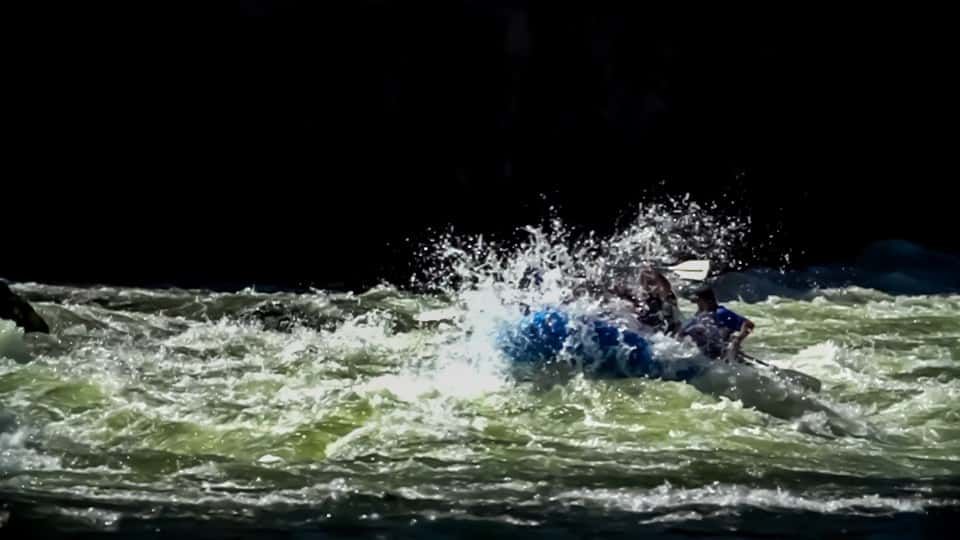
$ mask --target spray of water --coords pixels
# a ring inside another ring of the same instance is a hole
[[[556,217],[538,226],[529,226],[520,230],[519,240],[514,242],[492,242],[481,236],[458,236],[451,231],[442,235],[424,249],[425,263],[413,281],[422,288],[440,292],[458,302],[468,313],[497,311],[502,307],[514,312],[515,306],[524,305],[534,308],[572,302],[581,310],[588,310],[600,301],[603,290],[616,281],[635,286],[640,266],[647,264],[660,268],[690,258],[709,259],[714,267],[721,268],[734,264],[733,249],[748,231],[748,221],[734,219],[720,220],[710,210],[684,197],[663,203],[641,206],[634,220],[622,231],[608,237],[602,237],[592,232],[577,234]],[[682,288],[687,284],[674,280],[675,284]]]

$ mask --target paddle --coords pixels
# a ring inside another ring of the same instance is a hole
[[[710,270],[710,260],[689,260],[673,266],[667,267],[667,269],[678,275],[682,279],[692,281],[700,281],[705,280]]]
[[[779,368],[742,352],[738,353],[743,358],[770,369],[779,376],[794,383],[806,389],[816,393],[820,391],[822,384],[820,380],[814,377],[795,370],[785,369]]]

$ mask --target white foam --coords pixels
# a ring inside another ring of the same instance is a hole
[[[652,489],[583,489],[567,491],[556,495],[551,499],[577,505],[598,505],[605,508],[644,513],[693,505],[705,505],[729,508],[740,506],[748,506],[770,510],[807,511],[820,513],[903,512],[923,512],[926,508],[956,504],[958,501],[930,499],[917,497],[888,497],[872,494],[850,497],[838,497],[823,493],[804,494],[781,489],[766,489],[716,483],[698,488],[675,488],[667,483]]]
[[[43,455],[25,446],[29,431],[25,429],[20,429],[10,433],[0,433],[0,475],[33,470],[54,470],[60,468],[59,460],[54,457]]]
[[[25,362],[29,360],[30,356],[26,348],[23,338],[23,330],[12,321],[0,319],[0,358],[8,358],[20,362]]]

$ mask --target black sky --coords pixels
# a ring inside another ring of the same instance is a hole
[[[255,283],[362,286],[381,278],[401,281],[415,262],[402,240],[423,237],[427,227],[452,223],[465,232],[505,233],[541,219],[550,204],[570,223],[606,231],[649,193],[691,193],[703,202],[729,195],[754,219],[758,239],[778,230],[779,245],[752,252],[762,264],[790,248],[797,264],[843,259],[875,239],[902,238],[956,251],[953,148],[956,114],[945,46],[926,33],[841,31],[718,24],[710,31],[664,32],[659,20],[640,8],[550,8],[503,2],[444,3],[442,7],[383,2],[359,2],[335,11],[322,3],[246,1],[232,5],[224,19],[136,24],[101,22],[59,25],[17,39],[8,73],[8,167],[3,198],[7,229],[16,239],[0,261],[0,275],[20,280],[240,286]]]

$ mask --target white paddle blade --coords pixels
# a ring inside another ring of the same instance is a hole
[[[669,267],[669,270],[675,273],[682,279],[694,281],[702,281],[708,276],[710,269],[710,260],[692,260],[686,261],[677,265]]]

